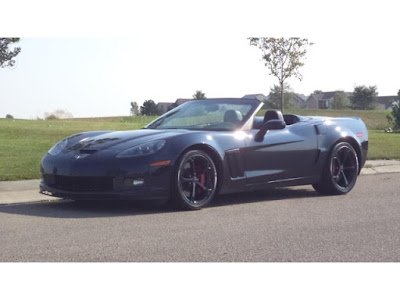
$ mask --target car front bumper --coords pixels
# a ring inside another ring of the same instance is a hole
[[[150,167],[151,158],[142,159],[117,160],[114,158],[109,158],[77,160],[73,158],[67,158],[59,159],[50,155],[46,155],[43,159],[41,164],[42,180],[40,184],[40,193],[56,197],[80,200],[85,199],[91,200],[102,199],[145,200],[168,200],[171,192],[171,184],[173,169],[171,165]]]
[[[48,185],[43,179],[40,184],[40,188],[39,192],[42,194],[55,197],[70,199],[75,200],[112,200],[116,199],[121,200],[160,200],[167,201],[170,195],[169,191],[162,187],[140,187],[123,190],[103,191],[73,191],[66,189],[62,189],[52,186]]]

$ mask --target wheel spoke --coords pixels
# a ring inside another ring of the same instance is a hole
[[[341,173],[345,182],[345,186],[346,188],[349,184],[349,183],[345,174],[342,169]]]
[[[197,185],[205,191],[207,196],[212,192],[212,189],[207,188],[207,187],[199,182],[196,182]]]
[[[193,181],[192,183],[192,192],[191,197],[194,201],[195,200],[196,186],[196,185]]]
[[[193,177],[196,175],[194,163],[194,157],[192,157],[189,161],[189,163],[191,171]]]
[[[197,185],[204,190],[208,190],[208,188],[203,184],[199,182],[196,182]]]

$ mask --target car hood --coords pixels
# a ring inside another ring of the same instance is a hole
[[[187,133],[187,130],[163,130],[141,129],[143,130],[121,131],[104,132],[94,136],[90,133],[81,135],[79,140],[69,146],[67,150],[71,151],[75,150],[80,151],[84,150],[89,151],[96,151],[108,149],[119,150],[126,149],[149,141],[167,139],[171,137]]]

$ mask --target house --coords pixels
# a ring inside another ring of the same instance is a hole
[[[156,106],[159,114],[162,114],[168,111],[170,106],[174,104],[173,102],[158,102]]]
[[[376,109],[387,110],[391,110],[392,108],[392,103],[399,100],[397,95],[394,96],[377,96],[376,99],[377,106],[376,104]]]
[[[332,101],[334,100],[335,94],[340,92],[345,94],[346,95],[350,98],[352,94],[351,92],[336,91],[328,92],[324,92],[320,91],[322,92],[315,92],[310,95],[307,100],[307,108],[312,109],[328,109],[332,107]]]
[[[332,107],[332,102],[336,93],[340,91],[336,91],[332,92],[317,92],[310,95],[307,101],[308,103],[308,108],[313,109],[328,109]],[[376,109],[386,110],[390,110],[393,102],[398,100],[398,96],[397,95],[393,96],[376,96]],[[352,92],[344,92],[350,99],[353,94]]]
[[[331,107],[331,102],[333,101],[335,93],[335,91],[333,92],[316,92],[311,94],[307,100],[308,108],[311,109],[327,109]]]
[[[187,99],[179,98],[174,102],[158,102],[156,105],[158,112],[158,114],[163,114],[168,111],[188,101],[192,100],[194,99]]]
[[[308,108],[307,98],[308,97],[303,94],[294,94],[292,98],[291,97],[290,102],[296,106],[296,108],[303,109]]]
[[[289,101],[297,108],[307,108],[307,97],[303,94],[295,94],[294,92],[292,97]],[[268,103],[270,100],[271,102],[270,95],[266,96],[263,94],[249,94],[242,97],[244,99],[256,99],[261,101],[265,103]]]
[[[188,101],[194,100],[195,99],[189,98],[190,99],[186,98],[178,98],[175,102],[176,105],[178,106]]]

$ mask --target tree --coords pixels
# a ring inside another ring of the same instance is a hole
[[[139,108],[137,102],[131,102],[130,105],[131,103],[130,113],[132,116],[136,116],[139,115]]]
[[[392,110],[391,115],[388,115],[387,118],[390,124],[396,132],[399,132],[400,130],[400,89],[398,92],[398,97],[397,101],[393,102],[392,105]]]
[[[281,102],[280,107],[283,114],[284,112],[284,84],[287,78],[294,76],[301,81],[303,76],[299,72],[299,68],[305,64],[302,61],[303,57],[304,59],[307,52],[306,47],[314,44],[303,38],[290,38],[286,39],[284,38],[252,37],[249,38],[251,46],[257,46],[263,53],[262,58],[265,62],[265,66],[269,69],[271,75],[275,76],[279,82],[281,90]]]
[[[47,120],[64,119],[68,119],[73,118],[73,114],[66,110],[59,109],[49,113],[50,112],[45,112],[44,115],[44,119]]]
[[[205,92],[204,94],[201,90],[197,90],[195,93],[195,94],[192,95],[193,99],[199,100],[204,99],[206,99]]]
[[[281,106],[281,87],[278,85],[274,85],[270,90],[268,101],[265,101],[265,108],[270,109],[279,109]],[[294,96],[294,92],[290,87],[288,84],[284,84],[284,89],[283,93],[284,97],[284,107],[285,109],[290,108],[294,105],[290,102],[291,100]]]
[[[376,86],[371,86],[367,87],[364,85],[360,85],[362,86],[356,86],[354,89],[353,94],[350,98],[351,104],[352,109],[368,110],[372,110],[375,109],[376,103],[376,96],[378,95],[377,88]]]
[[[6,117],[6,119],[14,119],[14,118],[11,114],[7,114]]]
[[[140,108],[140,111],[141,115],[157,115],[158,113],[157,107],[154,101],[152,100],[146,100]]]
[[[45,120],[58,120],[59,118],[54,114],[49,114],[45,115]]]
[[[0,66],[1,68],[8,67],[13,67],[15,63],[14,57],[15,57],[20,53],[21,49],[20,47],[16,47],[12,50],[9,49],[10,44],[16,43],[19,42],[20,38],[0,38]]]
[[[349,107],[350,105],[350,100],[348,96],[345,92],[341,91],[336,91],[338,92],[335,92],[333,100],[331,104],[332,109],[344,109]]]

